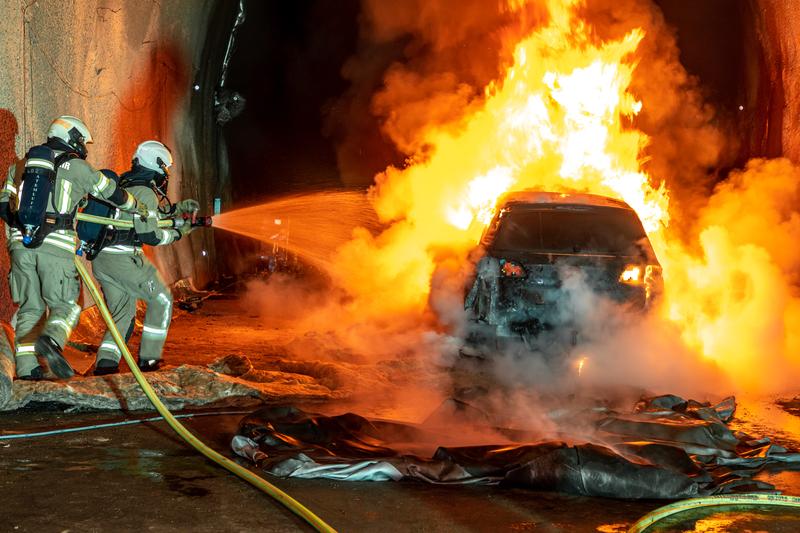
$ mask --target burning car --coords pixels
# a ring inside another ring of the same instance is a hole
[[[472,345],[489,343],[504,339],[521,339],[527,343],[534,341],[543,332],[552,331],[567,335],[575,345],[580,328],[575,315],[574,296],[575,284],[564,284],[570,276],[577,276],[579,287],[633,309],[646,310],[661,293],[661,268],[641,222],[634,210],[625,202],[597,195],[538,192],[510,193],[500,201],[496,214],[481,238],[475,277],[466,297],[465,306],[471,319],[468,341]]]

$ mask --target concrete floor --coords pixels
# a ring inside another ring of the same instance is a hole
[[[62,532],[67,531],[283,531],[308,530],[303,523],[263,494],[195,453],[176,438],[165,424],[160,422],[25,440],[0,441],[0,500],[2,504],[0,531]],[[343,483],[329,481],[269,480],[292,495],[340,531],[422,531],[439,532],[472,531],[622,532],[641,515],[659,506],[657,502],[624,502],[492,487],[436,486],[413,482],[389,483]],[[800,527],[800,514],[773,512],[727,513],[690,521],[676,522],[656,531],[797,531]],[[0,415],[4,434],[109,422],[119,417],[112,413],[71,414],[29,411]],[[235,430],[240,416],[191,418],[186,424],[206,442],[227,455],[229,438]]]
[[[202,457],[180,441],[162,421],[131,426],[38,438],[0,441],[0,531],[286,531],[309,530],[304,523],[263,494]],[[417,531],[446,532],[469,531],[622,532],[639,517],[666,502],[626,502],[493,487],[439,486],[414,482],[384,483],[346,483],[320,480],[269,480],[286,491],[340,531]],[[196,362],[198,358],[211,360],[229,350],[200,332],[217,330],[223,324],[237,328],[238,349],[264,353],[287,341],[277,330],[270,330],[252,317],[242,316],[231,326],[230,313],[236,311],[235,304],[223,302],[209,305],[199,313],[178,318],[166,354],[171,361]],[[765,511],[694,515],[691,520],[681,517],[653,531],[800,531],[800,513]],[[68,413],[42,408],[0,414],[0,433],[23,433],[115,421],[135,415],[117,412],[93,413]],[[186,425],[211,446],[230,457],[229,444],[241,415],[199,417],[185,420]],[[763,404],[755,404],[744,410],[752,427],[767,431],[777,423],[786,430],[780,436],[791,445],[800,441],[794,429],[797,417]],[[778,474],[761,474],[787,493],[800,494],[800,472],[785,472]],[[191,357],[185,347],[192,341],[202,345]]]

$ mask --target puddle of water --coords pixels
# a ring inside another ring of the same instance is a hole
[[[91,465],[77,465],[69,466],[64,470],[89,470],[96,469],[144,478],[154,482],[165,483],[169,490],[191,497],[202,497],[209,494],[210,490],[202,485],[202,481],[216,477],[198,473],[196,459],[193,454],[168,454],[161,450],[141,448],[126,448],[110,447],[103,449],[107,457],[98,460]]]
[[[699,509],[677,514],[658,523],[648,529],[648,533],[725,533],[748,532],[795,533],[800,530],[800,513],[789,510],[765,507],[753,507],[746,510],[737,510],[731,507],[711,509]]]

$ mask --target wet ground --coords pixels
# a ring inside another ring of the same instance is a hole
[[[0,531],[284,531],[307,530],[303,523],[263,494],[207,460],[182,443],[162,421],[39,438],[0,441]],[[341,531],[468,531],[621,532],[642,515],[666,502],[616,501],[493,487],[432,485],[413,482],[387,483],[348,483],[320,480],[269,479]],[[257,317],[244,314],[234,301],[210,302],[197,313],[177,318],[165,353],[171,362],[207,362],[231,352],[279,353],[292,336],[284,329],[266,327]],[[779,532],[800,531],[800,513],[764,509],[681,515],[651,531],[770,531]],[[5,434],[31,432],[101,423],[152,414],[105,413],[66,413],[44,407],[0,414],[0,431]],[[742,428],[769,435],[771,431],[786,445],[800,442],[800,419],[770,402],[753,400],[740,408]],[[209,445],[230,457],[229,442],[242,414],[189,418],[183,422]],[[759,476],[789,494],[800,494],[800,472],[764,473]],[[89,356],[72,352],[71,358],[76,367],[91,365]],[[320,411],[339,412],[341,405],[315,405]],[[226,344],[219,343],[220,331],[225,331]]]
[[[261,531],[288,531],[302,528],[302,523],[258,491],[205,460],[176,439],[164,423],[151,424],[22,441],[6,441],[0,448],[0,467],[4,472],[0,487],[6,526],[17,531],[118,531],[122,530]],[[599,504],[578,498],[476,487],[442,487],[411,483],[344,483],[279,479],[274,482],[342,531],[463,531],[486,530],[551,531],[595,531]],[[0,417],[0,425],[14,431],[106,421],[109,415],[64,415],[27,413],[24,424],[17,415]],[[192,419],[186,425],[220,451],[226,451],[239,416]],[[611,508],[603,501],[603,523],[622,523],[649,510],[653,504],[615,503]]]
[[[305,529],[303,523],[261,493],[198,455],[177,439],[163,421],[123,427],[23,440],[0,441],[0,499],[2,506],[1,531],[292,531]],[[340,483],[331,481],[270,479],[341,531],[475,531],[620,532],[659,503],[611,501],[513,489],[460,486],[449,487],[415,483]],[[695,515],[691,520],[675,519],[656,531],[764,531],[787,532],[800,530],[800,513],[766,510]],[[101,423],[119,419],[114,413],[72,414],[28,411],[0,416],[3,432],[37,431]],[[241,416],[233,415],[187,419],[186,425],[216,449],[228,455],[228,442]]]
[[[205,302],[203,306],[191,314],[176,307],[174,319],[164,348],[165,361],[172,365],[189,364],[206,364],[231,353],[241,353],[276,356],[286,354],[285,346],[295,338],[295,334],[283,322],[272,320],[268,324],[253,310],[232,295],[221,295]],[[95,352],[89,345],[85,351],[67,347],[66,355],[78,373],[91,372]],[[82,326],[72,339],[79,347],[84,343],[97,345],[104,329],[98,320],[96,327],[85,327],[82,317]],[[136,355],[140,338],[138,334],[133,336],[129,344],[132,353]],[[124,361],[121,366],[123,371],[127,370]],[[141,324],[137,324],[137,333],[141,328]]]

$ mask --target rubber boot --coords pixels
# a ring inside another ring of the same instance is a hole
[[[162,365],[162,359],[149,360],[145,359],[146,360],[139,360],[138,365],[139,369],[143,372],[150,372],[158,370]]]
[[[63,357],[61,347],[49,336],[43,335],[37,341],[35,345],[36,353],[43,356],[47,359],[50,370],[59,378],[64,379],[72,377],[75,373],[67,360]]]
[[[18,379],[29,381],[39,381],[44,379],[44,372],[41,366],[37,366],[32,369],[29,374],[18,376]]]
[[[43,370],[39,363],[38,359],[35,354],[31,353],[16,356],[16,374],[18,379],[31,380],[38,380],[43,378]]]
[[[108,375],[115,374],[119,372],[119,367],[118,363],[111,361],[107,359],[99,359],[96,364],[93,375],[98,376]]]

